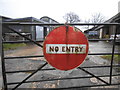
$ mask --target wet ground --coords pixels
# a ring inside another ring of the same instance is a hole
[[[90,48],[89,49],[91,53],[112,53],[112,49],[113,45],[112,42],[103,41],[99,41],[97,42],[89,42],[89,46]],[[120,45],[115,45],[115,52],[120,52],[120,51],[117,50],[120,50]]]
[[[83,79],[78,79],[60,80],[50,81],[42,82],[38,82],[22,84],[20,87],[21,88],[52,88],[71,87],[78,86],[91,85],[95,84],[96,85],[104,83],[100,81],[95,78],[81,78]],[[81,77],[90,76],[90,75],[81,70],[80,70],[76,68],[77,69],[75,69],[68,71],[52,70],[44,71],[40,71],[38,72],[28,80],[34,80],[42,80],[51,79],[62,78],[77,77]],[[10,59],[6,60],[6,70],[9,71],[27,70],[36,69],[41,65],[42,65],[45,63],[45,59],[43,58],[30,58],[26,59]],[[38,55],[43,55],[42,50],[42,49],[35,45],[28,45],[27,47],[23,47],[16,50],[6,51],[5,52],[5,56],[9,57],[9,56],[13,57],[13,56]],[[98,42],[89,42],[89,53],[108,53],[112,52],[112,44],[105,42],[100,41]],[[81,66],[85,66],[108,65],[110,62],[104,59],[103,59],[99,56],[88,56],[88,57],[81,65]],[[21,81],[28,76],[32,72],[27,72],[23,73],[11,73],[7,75],[8,84],[10,82],[19,82]],[[110,69],[108,68],[94,68],[92,69],[90,68],[85,69],[92,73],[99,76],[104,75],[109,75]],[[119,81],[118,77],[113,77],[112,79],[112,83],[116,83]],[[43,69],[53,68],[50,65],[46,65]],[[109,82],[109,78],[107,76],[106,78],[100,77],[107,82]],[[118,48],[119,46],[120,45],[116,46],[115,52],[118,52]],[[9,88],[14,87],[14,85],[9,85]],[[114,69],[113,72],[113,74],[115,74],[117,73]]]

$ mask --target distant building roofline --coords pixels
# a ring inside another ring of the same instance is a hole
[[[1,16],[0,14],[0,16],[2,19],[2,21],[4,21],[8,19],[12,19],[12,18],[4,16]]]
[[[5,20],[9,22],[10,21],[15,21],[26,20],[30,20],[31,22],[36,21],[42,23],[47,23],[43,21],[33,17],[23,17],[25,18],[19,18],[13,19],[9,19]]]
[[[47,18],[51,20],[56,23],[60,23],[55,20],[47,16],[44,16],[39,19],[38,19],[34,17],[29,17],[17,18],[11,18],[4,16],[0,16],[5,19],[4,20],[4,21],[9,22],[18,22],[22,20],[30,20],[32,22],[37,21],[35,22],[46,23],[50,23],[48,22],[47,22],[41,19],[46,18]]]
[[[120,13],[120,12],[118,13],[109,19],[104,22],[105,23],[112,23],[118,20],[119,19],[120,19]],[[118,17],[119,17],[119,18],[118,18]]]
[[[41,20],[43,18],[47,18],[52,20],[53,21],[57,23],[60,23],[55,20],[47,16],[44,16],[39,19]]]

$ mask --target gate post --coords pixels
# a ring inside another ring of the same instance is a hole
[[[120,47],[118,45],[118,54],[119,52],[118,59],[118,65],[120,65]],[[118,72],[120,72],[120,67],[118,67]],[[120,85],[118,85],[119,90],[120,90]],[[120,77],[118,77],[118,80],[120,80]]]
[[[0,89],[7,90],[8,89],[7,86],[7,82],[5,68],[5,61],[4,56],[3,43],[2,38],[3,40],[2,35],[2,16],[0,16]]]
[[[2,71],[2,63],[1,60],[2,62],[1,58],[2,48],[2,17],[0,15],[0,90],[2,89],[3,82]]]

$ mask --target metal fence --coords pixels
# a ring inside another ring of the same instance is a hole
[[[10,89],[15,90],[20,86],[25,83],[40,82],[54,81],[61,80],[69,80],[74,79],[76,80],[92,78],[93,77],[102,82],[103,84],[84,85],[80,86],[72,86],[66,87],[50,88],[40,88],[43,89],[52,89],[50,90],[59,89],[70,89],[87,88],[92,87],[109,86],[120,85],[120,82],[116,83],[112,83],[112,77],[116,77],[115,76],[118,78],[120,77],[120,73],[114,74],[112,72],[114,67],[116,68],[120,68],[120,63],[116,64],[113,64],[114,56],[115,55],[120,55],[120,53],[119,52],[115,52],[116,40],[116,35],[118,30],[120,30],[120,24],[118,23],[97,23],[99,24],[91,23],[83,23],[71,24],[66,24],[68,25],[77,26],[92,25],[90,26],[99,25],[104,25],[109,26],[113,25],[116,26],[115,32],[115,36],[113,41],[112,52],[113,53],[88,53],[88,56],[101,55],[112,55],[111,59],[111,63],[108,65],[104,65],[88,66],[81,66],[76,69],[83,71],[88,74],[90,75],[86,76],[72,77],[55,78],[53,79],[49,79],[41,80],[43,79],[31,81],[29,79],[29,81],[27,80],[39,71],[53,71],[51,70],[58,71],[54,68],[51,68],[43,69],[48,63],[46,62],[38,67],[36,70],[23,70],[7,71],[6,68],[6,60],[8,60],[12,59],[12,60],[16,59],[31,58],[44,57],[44,55],[28,56],[6,57],[5,58],[3,44],[6,43],[33,43],[38,46],[42,48],[44,47],[38,42],[43,42],[41,41],[35,41],[25,36],[13,29],[9,28],[10,25],[30,25],[37,26],[35,25],[42,26],[60,26],[65,24],[46,24],[36,23],[20,22],[4,22],[3,21],[2,26],[7,28],[15,33],[23,37],[28,41],[3,41],[2,39],[2,51],[1,56],[2,64],[2,68],[3,82],[4,90],[8,90],[9,89],[9,85],[14,85],[14,87]],[[8,84],[7,77],[8,79],[7,75],[10,74],[16,73],[20,73],[20,72],[24,73],[27,72],[31,72],[28,76],[21,81],[19,82],[9,82]],[[94,69],[101,68],[109,68],[109,74],[105,75],[96,75],[88,70],[87,71],[88,67],[90,70],[90,68]],[[89,41],[106,41],[106,40],[110,41],[110,39],[89,39]],[[109,79],[109,81],[106,81],[100,77],[108,77]]]

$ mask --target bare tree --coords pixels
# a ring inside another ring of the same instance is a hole
[[[101,23],[105,21],[105,17],[100,13],[96,13],[92,15],[91,20],[92,23]]]
[[[105,21],[105,17],[100,13],[96,13],[92,14],[90,19],[86,20],[83,21],[86,23],[103,23]],[[84,29],[87,29],[92,28],[88,25],[84,26]],[[94,27],[96,26],[95,24]]]
[[[90,19],[86,20],[83,22],[87,23],[90,23]],[[89,25],[87,25],[83,27],[86,29],[89,29]]]
[[[66,23],[73,23],[80,22],[79,16],[73,12],[68,12],[70,13],[66,13],[65,16],[62,17],[66,20]]]

